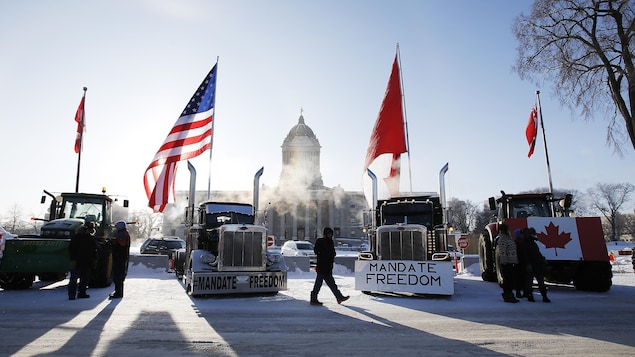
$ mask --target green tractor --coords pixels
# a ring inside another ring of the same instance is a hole
[[[89,222],[94,222],[96,229],[95,239],[97,244],[97,259],[89,285],[93,287],[106,287],[112,284],[112,261],[110,240],[113,236],[113,211],[117,206],[113,205],[113,199],[105,194],[105,189],[102,194],[72,193],[63,193],[57,197],[46,191],[43,191],[52,198],[48,219],[38,219],[46,222],[41,226],[40,235],[21,235],[6,239],[3,254],[0,260],[0,287],[4,289],[25,289],[31,287],[37,275],[41,281],[59,281],[65,279],[69,269],[70,259],[68,249],[70,240],[78,231],[80,227]],[[128,208],[128,201],[124,199],[123,207]],[[42,203],[46,203],[46,196],[42,196]]]

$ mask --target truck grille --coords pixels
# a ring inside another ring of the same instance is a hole
[[[235,270],[252,271],[260,270],[265,267],[266,262],[264,260],[265,255],[264,250],[266,246],[263,232],[243,231],[225,231],[222,238],[221,251],[219,255],[220,260],[219,265],[219,271],[230,271]]]
[[[379,237],[378,252],[379,260],[415,260],[417,261],[426,260],[425,243],[425,231],[417,230],[385,230],[378,232]]]

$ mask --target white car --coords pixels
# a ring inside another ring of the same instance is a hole
[[[284,256],[308,256],[311,265],[315,265],[317,261],[317,257],[314,251],[314,244],[308,241],[303,241],[289,240],[284,243],[281,249],[281,254]]]

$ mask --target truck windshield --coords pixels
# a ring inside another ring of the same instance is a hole
[[[517,201],[511,201],[511,208],[510,217],[513,218],[538,217],[551,217],[551,211],[548,202],[539,200],[521,200]]]
[[[88,222],[89,221],[100,222],[102,217],[103,200],[86,198],[74,198],[65,199],[63,206],[63,210],[61,213],[61,217],[68,218],[79,218],[84,219]]]

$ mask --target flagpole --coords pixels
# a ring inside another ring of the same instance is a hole
[[[545,151],[546,165],[548,176],[549,191],[553,196],[553,189],[551,173],[548,152],[544,126],[542,113],[540,99],[540,91],[538,90],[537,89],[536,94],[539,114],[540,116],[540,123],[542,131],[543,136],[543,140]]]
[[[406,139],[406,144],[408,161],[409,175],[410,192],[412,192],[412,178],[411,161],[409,140],[406,105],[404,89],[403,88],[403,80],[401,68],[401,64],[399,48],[399,44],[397,42],[397,56],[399,68],[399,73],[402,98],[403,111]]]
[[[212,116],[212,129],[210,141],[210,148],[209,150],[210,154],[209,158],[208,183],[208,195],[207,199],[210,200],[211,198],[211,185],[212,165],[211,167],[212,155],[213,142],[214,132],[214,126],[216,119],[215,111],[216,105],[214,101]],[[217,56],[217,61],[215,65],[216,69],[216,83],[218,82],[218,67],[217,67],[219,60],[219,56]],[[214,87],[214,93],[213,97],[215,102],[216,96],[216,85]]]
[[[84,121],[84,113],[85,99],[87,87],[83,87],[82,108],[81,116],[79,125],[81,129],[79,135],[78,159],[77,166],[76,183],[75,192],[78,193],[79,191],[80,167],[81,163],[81,156],[83,143]]]

